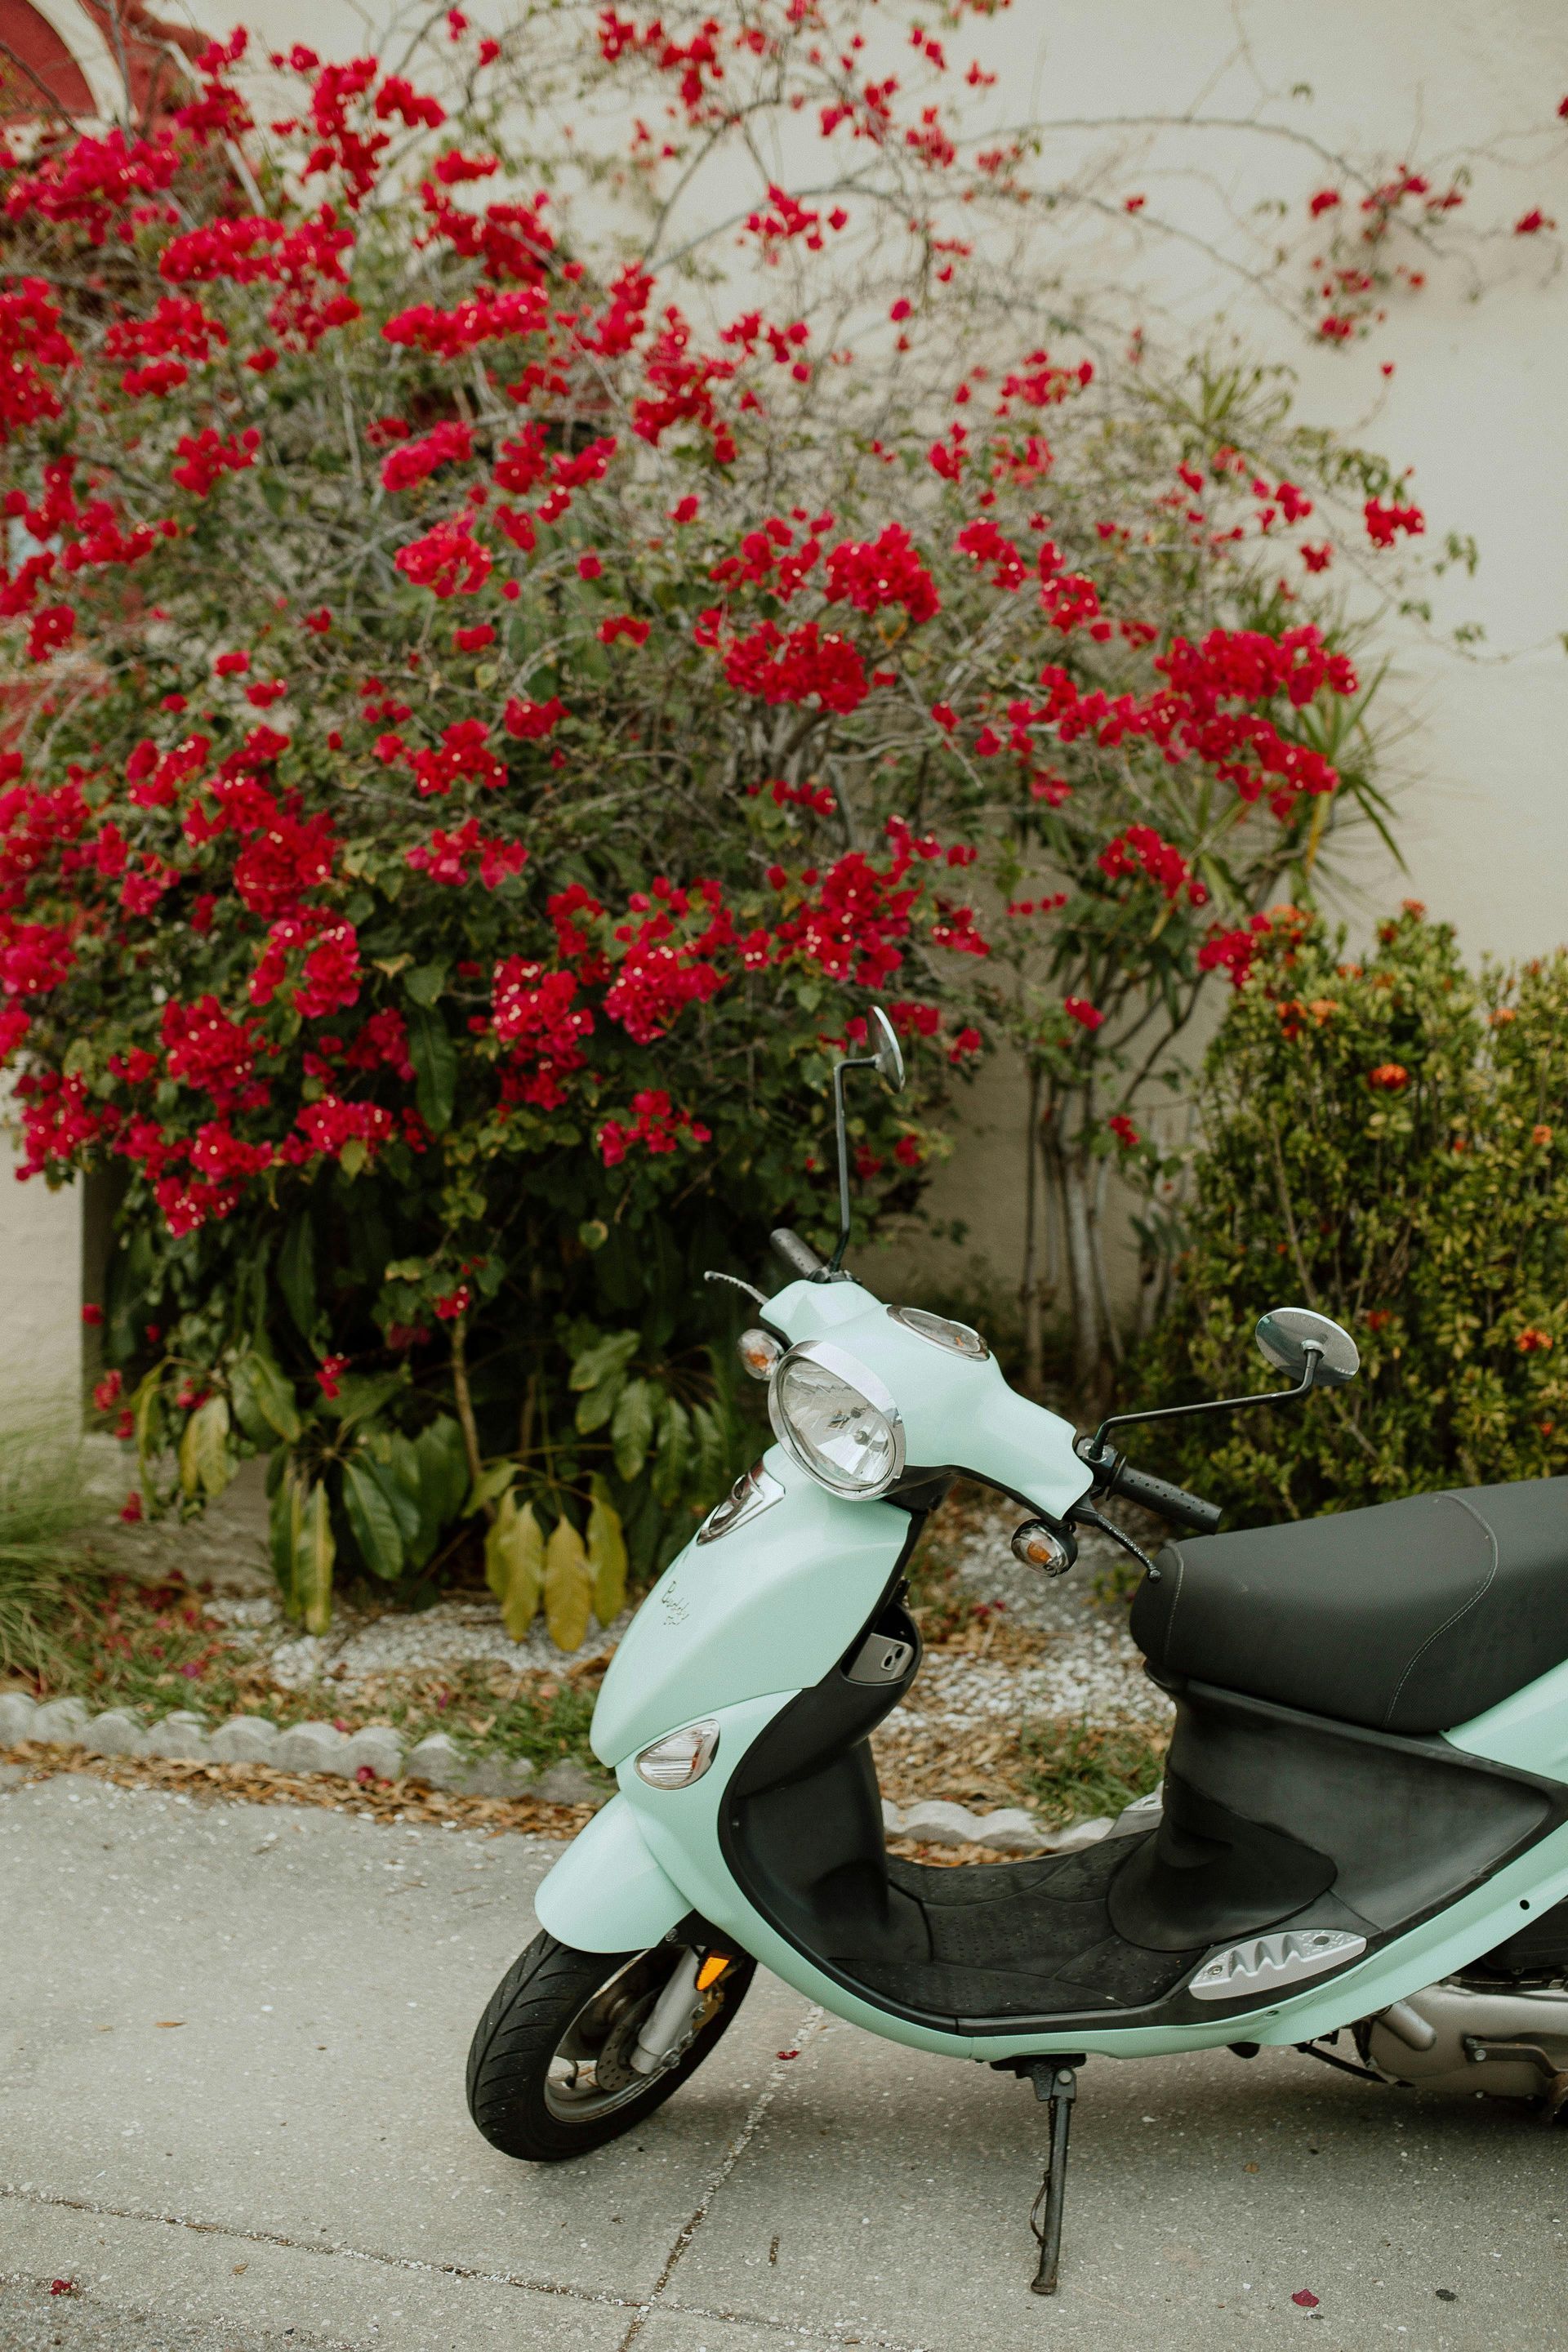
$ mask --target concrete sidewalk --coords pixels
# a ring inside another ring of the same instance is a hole
[[[192,1801],[68,1775],[0,1792],[0,2347],[188,2352],[349,2347],[388,2352],[774,2352],[859,2345],[876,2352],[1100,2352],[1308,2345],[1426,2352],[1542,2352],[1564,2341],[1568,2276],[1563,2143],[1507,2105],[1378,2092],[1291,2055],[1090,2064],[1079,2108],[1060,2296],[1034,2299],[1027,2210],[1039,2179],[1044,2122],[1027,2089],[982,2068],[901,2052],[819,2013],[775,1980],[761,1978],[714,2059],[637,2135],[571,2167],[525,2168],[491,2152],[467,2119],[461,2081],[470,2029],[495,1980],[534,1929],[529,1897],[558,1848],[521,1837],[381,1826],[342,1814]]]

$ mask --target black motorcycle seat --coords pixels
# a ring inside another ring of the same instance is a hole
[[[1131,1631],[1156,1675],[1193,1679],[1372,1728],[1417,1735],[1458,1727],[1568,1659],[1568,1477],[1429,1494],[1318,1518],[1167,1543],[1157,1557],[1158,1580],[1144,1578],[1133,1603]]]

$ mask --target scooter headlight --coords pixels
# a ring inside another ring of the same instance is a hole
[[[905,1461],[905,1433],[897,1404],[879,1381],[851,1356],[825,1341],[808,1341],[793,1348],[777,1365],[769,1390],[769,1412],[775,1434],[799,1465],[831,1491],[847,1498],[868,1499],[884,1494],[902,1474]]]

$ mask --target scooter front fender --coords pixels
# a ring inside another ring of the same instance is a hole
[[[583,1951],[640,1951],[660,1941],[692,1906],[650,1853],[634,1812],[624,1795],[616,1794],[584,1826],[547,1875],[536,1894],[534,1908],[542,1927],[559,1941]]]

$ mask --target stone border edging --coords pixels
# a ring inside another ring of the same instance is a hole
[[[391,1727],[372,1727],[348,1735],[328,1721],[312,1721],[281,1729],[263,1717],[236,1717],[210,1732],[203,1717],[190,1710],[176,1710],[148,1727],[133,1711],[115,1709],[94,1716],[83,1700],[68,1697],[41,1704],[15,1692],[0,1695],[0,1747],[28,1740],[76,1747],[101,1756],[143,1756],[226,1763],[264,1764],[287,1771],[389,1781],[406,1777],[449,1793],[508,1799],[525,1796],[558,1805],[598,1802],[606,1792],[604,1784],[575,1761],[564,1759],[541,1774],[525,1759],[470,1759],[444,1733],[431,1734],[410,1748]]]
[[[40,1704],[21,1692],[0,1694],[0,1748],[26,1740],[78,1748],[93,1754],[270,1766],[279,1770],[389,1782],[406,1777],[447,1793],[503,1799],[527,1797],[552,1804],[598,1803],[607,1792],[604,1783],[575,1760],[564,1759],[540,1774],[524,1759],[468,1758],[447,1734],[430,1734],[410,1748],[391,1727],[378,1726],[346,1734],[327,1721],[310,1721],[281,1730],[264,1717],[237,1716],[212,1731],[193,1710],[175,1710],[149,1727],[131,1710],[112,1709],[95,1716],[80,1698],[67,1697]],[[927,1844],[977,1847],[1022,1856],[1074,1851],[1095,1843],[1123,1824],[1134,1828],[1156,1800],[1144,1800],[1114,1822],[1103,1817],[1077,1822],[1059,1832],[1045,1832],[1021,1807],[978,1813],[950,1801],[927,1800],[904,1807],[883,1800],[885,1832]]]

